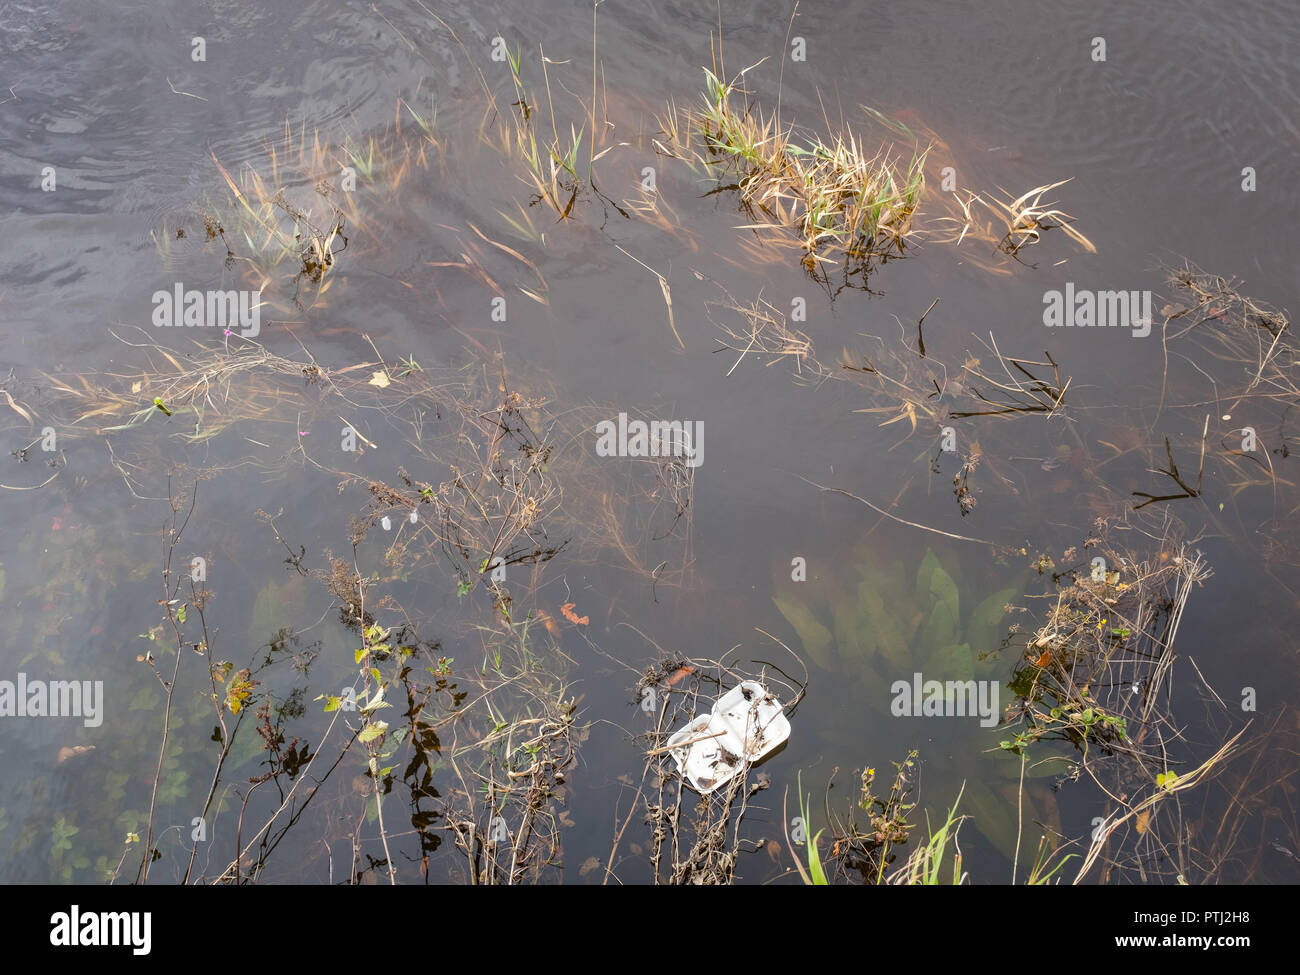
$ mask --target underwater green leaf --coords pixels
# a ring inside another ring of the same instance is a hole
[[[946,646],[956,642],[960,628],[959,594],[955,582],[938,561],[932,550],[928,548],[917,576],[916,603],[922,607],[930,606],[919,636],[920,644],[923,653],[936,646]]]
[[[250,635],[255,644],[262,644],[284,627],[292,622],[292,607],[300,603],[303,597],[304,587],[299,578],[293,578],[280,584],[269,582],[259,590],[251,616]]]
[[[917,603],[923,605],[930,600],[932,591],[931,582],[935,570],[942,568],[932,549],[927,548],[926,552],[918,569],[915,582],[914,593],[914,598]]]
[[[858,604],[859,626],[862,631],[870,633],[869,640],[874,641],[877,651],[894,670],[901,671],[911,667],[910,640],[907,623],[896,615],[900,607],[897,603],[887,604],[875,580],[868,578],[860,583],[858,591]]]
[[[1059,835],[1061,830],[1060,811],[1052,790],[1042,783],[1031,789],[1028,784],[1021,790],[1018,782],[1006,782],[999,787],[1004,803],[1009,809],[1013,823],[1017,815],[1017,804],[1019,804],[1023,825],[1022,843],[1028,840],[1033,833],[1042,834],[1042,828],[1033,824],[1040,823],[1047,827],[1049,832],[1055,832]],[[1030,773],[1026,768],[1026,783]]]
[[[972,612],[965,631],[965,638],[977,655],[996,649],[1000,645],[1007,627],[1003,625],[1004,609],[1020,592],[1016,586],[1009,586],[994,593],[980,602]]]
[[[963,644],[940,647],[931,657],[924,670],[927,677],[944,682],[951,681],[968,681],[974,679],[974,660],[969,644]]]
[[[129,705],[129,710],[151,710],[156,707],[160,700],[161,696],[155,688],[150,686],[146,686],[138,691],[133,697]]]
[[[73,826],[67,822],[64,816],[60,815],[52,827],[53,851],[56,853],[73,848],[69,839],[80,831],[78,827]]]
[[[1014,859],[1016,851],[1017,825],[1016,821],[1017,811],[1015,805],[1009,805],[986,785],[977,781],[969,782],[965,798],[976,829],[989,840],[992,845],[1009,860]]]
[[[1025,780],[1056,777],[1065,773],[1071,765],[1073,760],[1065,756],[1039,756],[1034,752],[1030,752],[1030,761],[1026,763],[1024,771]],[[1019,768],[1013,770],[1018,777]]]
[[[117,771],[111,771],[106,774],[105,779],[107,790],[107,802],[116,804],[125,797],[125,788],[130,778],[129,773]],[[0,821],[2,821],[4,811],[0,808]]]
[[[887,565],[873,560],[864,560],[859,566],[859,572],[864,582],[870,582],[873,588],[889,606],[901,607],[909,603],[912,590],[905,565],[901,559],[897,559]]]
[[[834,670],[833,657],[830,651],[830,646],[833,640],[830,630],[817,620],[807,606],[797,599],[773,595],[772,599],[777,608],[794,629],[809,656],[823,669]]]
[[[239,727],[232,732],[232,739],[231,746],[227,760],[227,767],[237,772],[242,769],[248,763],[265,752],[265,743],[262,737],[251,728]]]
[[[177,801],[187,796],[189,791],[188,783],[189,773],[183,770],[168,775],[158,791],[158,801],[165,804]]]
[[[917,638],[916,643],[920,657],[933,652],[932,648],[949,646],[955,642],[959,633],[959,618],[956,612],[956,608],[951,602],[941,602],[935,604],[930,610]]]
[[[843,660],[852,660],[856,662],[874,655],[876,646],[870,630],[859,626],[859,618],[856,607],[852,601],[837,595],[832,604],[834,623],[834,639],[838,656]]]

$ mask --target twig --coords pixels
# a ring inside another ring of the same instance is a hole
[[[199,100],[208,101],[205,97],[184,91],[177,90],[168,77],[167,82],[172,92],[176,94],[195,98]]]
[[[692,746],[697,743],[726,736],[729,732],[725,730],[722,731],[669,745],[662,746],[647,752],[645,756],[650,757],[664,753],[674,751]]]
[[[950,538],[965,541],[988,545],[996,547],[996,543],[958,534],[948,532],[903,519],[877,506],[863,498],[845,490],[823,486],[800,475],[795,475],[807,483],[825,492],[837,493],[856,500],[882,515],[894,521],[904,525]]]

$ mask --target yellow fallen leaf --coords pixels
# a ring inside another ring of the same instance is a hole
[[[131,391],[134,394],[138,393],[142,390],[143,385],[142,381],[137,381],[132,384]]]
[[[1137,832],[1140,836],[1147,831],[1150,813],[1150,809],[1145,809],[1137,814],[1135,823]]]
[[[390,384],[390,380],[386,371],[376,371],[372,373],[372,377],[367,383],[381,388],[387,388]]]

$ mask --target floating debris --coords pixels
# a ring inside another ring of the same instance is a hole
[[[746,680],[723,695],[715,704],[710,714],[697,716],[670,737],[667,745],[678,768],[688,783],[702,795],[711,793],[731,779],[745,767],[756,763],[788,739],[790,732],[790,724],[779,701],[761,683]]]

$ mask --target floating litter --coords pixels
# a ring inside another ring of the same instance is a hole
[[[696,716],[687,725],[670,736],[666,745],[679,770],[690,785],[703,796],[711,793],[733,778],[746,763],[754,765],[787,740],[791,729],[780,702],[758,682],[746,680],[720,697],[709,714]]]

